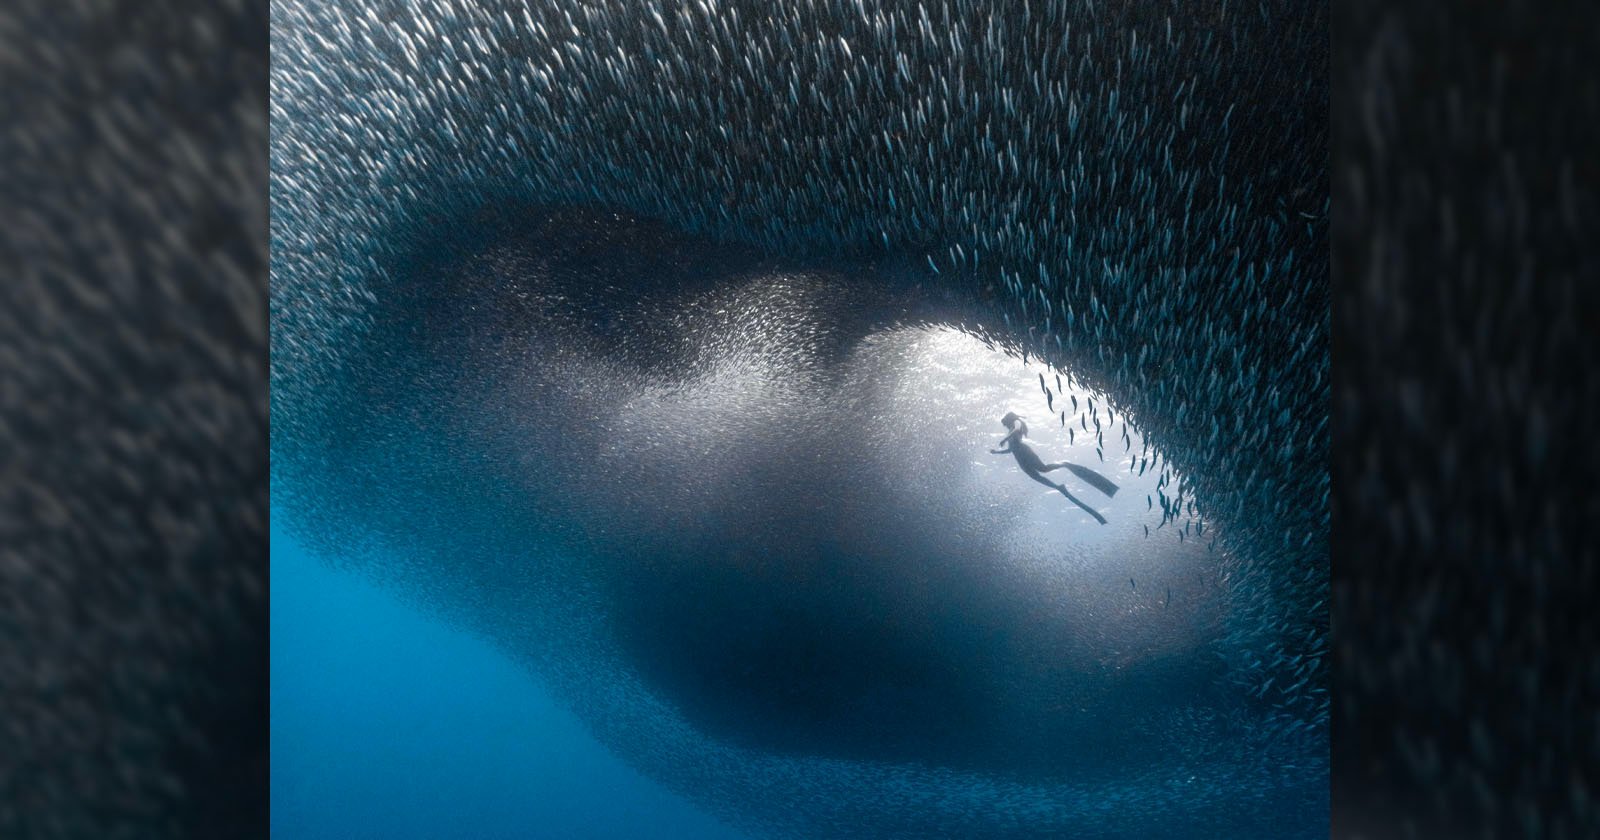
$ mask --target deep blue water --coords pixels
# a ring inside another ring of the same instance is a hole
[[[555,704],[533,675],[519,668],[483,641],[428,617],[362,577],[320,564],[279,526],[272,532],[272,744],[272,836],[286,840],[321,838],[697,838],[727,840],[744,837],[626,766],[601,747],[571,713]]]

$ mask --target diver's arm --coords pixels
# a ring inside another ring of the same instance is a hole
[[[1014,442],[1020,438],[1020,431],[1012,431],[998,444],[1003,448],[990,450],[994,454],[1011,454],[1014,450]]]

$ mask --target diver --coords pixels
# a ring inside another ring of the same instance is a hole
[[[1000,448],[989,450],[993,454],[1013,454],[1019,466],[1029,477],[1058,491],[1102,524],[1108,521],[1099,513],[1069,493],[1064,485],[1051,482],[1043,473],[1062,468],[1066,468],[1109,497],[1114,496],[1119,487],[1098,473],[1082,466],[1066,462],[1044,463],[1040,457],[1024,439],[1028,433],[1026,423],[1014,412],[1009,412],[1000,421],[1009,433],[999,444]]]

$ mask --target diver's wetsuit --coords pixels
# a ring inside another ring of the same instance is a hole
[[[1033,449],[1022,439],[1021,430],[1009,434],[1006,439],[1001,442],[1002,447],[1009,445],[1008,451],[1014,455],[1021,469],[1034,479],[1053,487],[1058,486],[1043,477],[1041,473],[1059,468],[1060,464],[1045,464]]]

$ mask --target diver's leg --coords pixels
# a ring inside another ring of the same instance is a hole
[[[1053,489],[1064,490],[1063,486],[1055,483],[1046,478],[1037,471],[1031,470],[1025,470],[1026,474],[1032,479]]]
[[[1065,497],[1083,510],[1088,513],[1102,525],[1107,524],[1107,520],[1098,512],[1087,505],[1069,493],[1063,486],[1057,488]]]
[[[1078,477],[1109,497],[1114,496],[1119,488],[1116,484],[1092,469],[1068,462],[1060,462],[1044,466],[1041,470],[1052,470],[1060,468],[1067,468]]]
[[[1100,514],[1070,494],[1064,485],[1059,485],[1050,481],[1038,472],[1033,470],[1025,470],[1029,477],[1059,492],[1076,505],[1088,513],[1102,525],[1107,524],[1107,520]]]
[[[1060,463],[1053,463],[1043,464],[1038,468],[1039,472],[1049,472],[1063,467],[1067,465],[1064,461]]]

